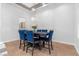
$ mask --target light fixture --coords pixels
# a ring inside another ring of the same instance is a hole
[[[33,22],[35,20],[36,14],[36,9],[34,8],[32,8],[33,13],[31,19]]]
[[[32,11],[36,11],[36,9],[34,8],[32,8]]]
[[[42,6],[43,7],[47,6],[49,4],[47,3],[43,3]]]

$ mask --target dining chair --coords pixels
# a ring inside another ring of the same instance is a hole
[[[40,29],[38,29],[37,32],[42,32],[42,30]]]
[[[43,38],[44,42],[48,43],[49,54],[51,54],[51,52],[50,47],[53,51],[52,40],[53,32],[55,31],[51,30],[50,30],[48,34],[47,34],[45,38]]]
[[[37,43],[39,43],[39,37],[35,37],[33,31],[28,31],[27,34],[27,42],[26,53],[28,52],[28,48],[31,47],[32,47],[32,57],[33,55],[33,54],[36,42]]]
[[[19,30],[20,41],[20,45],[19,48],[21,48],[22,44],[23,44],[23,52],[25,49],[25,41],[26,43],[27,39],[25,39],[25,32],[26,34],[27,30]],[[23,43],[22,43],[22,42],[23,42]]]
[[[43,32],[47,32],[49,30],[45,29],[40,30]]]

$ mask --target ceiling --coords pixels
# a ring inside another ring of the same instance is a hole
[[[44,3],[15,3],[18,5],[24,8],[32,11],[33,8],[36,9],[44,5],[42,4]]]
[[[39,3],[21,3],[23,4],[30,8],[35,5]]]

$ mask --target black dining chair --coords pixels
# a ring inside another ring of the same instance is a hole
[[[52,40],[53,32],[55,31],[51,30],[50,30],[48,34],[47,33],[46,37],[43,38],[43,41],[47,43],[48,43],[49,54],[51,54],[51,50],[49,49],[52,49],[53,51]]]
[[[26,30],[19,30],[20,42],[19,48],[21,48],[22,44],[23,44],[23,52],[25,49],[25,42],[28,40],[26,39],[25,38],[26,35],[24,34],[28,31]],[[22,43],[22,42],[23,42],[24,43]]]
[[[42,30],[40,29],[38,29],[37,32],[42,32]]]
[[[47,32],[49,30],[45,29],[40,30],[43,32]]]
[[[31,47],[32,47],[32,55],[33,57],[34,47],[35,49],[35,44],[39,43],[39,36],[35,35],[35,37],[33,31],[28,31],[27,34],[27,42],[26,53],[28,52],[28,48]]]

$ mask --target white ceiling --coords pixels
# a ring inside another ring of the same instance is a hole
[[[40,7],[44,7],[48,5],[48,3],[15,3],[22,7],[27,9],[33,11],[33,9],[36,9]]]
[[[23,4],[30,8],[31,7],[39,3],[21,3]]]

